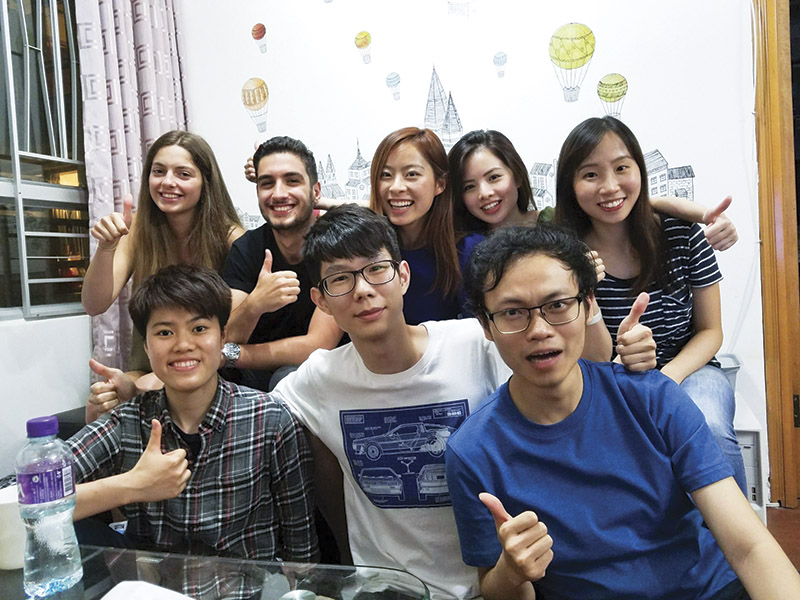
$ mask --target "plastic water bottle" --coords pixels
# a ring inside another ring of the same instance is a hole
[[[58,421],[56,416],[34,418],[27,422],[28,441],[16,457],[16,467],[20,513],[26,528],[26,543],[23,584],[26,595],[35,598],[41,598],[59,591],[67,590],[81,580],[83,574],[80,553],[72,520],[75,503],[75,493],[72,452],[64,442],[56,438],[58,431]]]

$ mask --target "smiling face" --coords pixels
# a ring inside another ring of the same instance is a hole
[[[520,215],[518,205],[518,186],[513,174],[504,162],[487,148],[478,148],[465,160],[463,179],[463,201],[469,213],[493,228],[515,221]]]
[[[279,152],[262,156],[257,166],[257,192],[261,214],[274,230],[304,229],[310,224],[314,208],[320,197],[320,186],[319,181],[312,186],[303,161],[295,154],[288,152]]]
[[[389,335],[406,325],[403,314],[403,296],[407,290],[410,279],[409,265],[404,261],[400,261],[394,278],[386,284],[374,285],[369,283],[360,275],[356,275],[354,289],[349,293],[342,296],[331,297],[316,287],[311,289],[312,300],[325,312],[333,316],[338,326],[350,335],[353,342],[372,340]],[[375,256],[363,258],[337,259],[321,262],[321,279],[340,272],[359,270],[372,263],[382,260],[391,260],[391,255],[385,249]]]
[[[547,323],[538,310],[532,312],[530,324],[526,330],[511,334],[500,334],[492,322],[484,326],[486,337],[494,342],[503,360],[514,371],[509,388],[513,398],[545,398],[557,400],[568,397],[581,389],[582,381],[577,361],[583,351],[587,318],[584,303],[581,304],[579,316],[574,321],[555,326]],[[578,283],[573,273],[560,261],[544,254],[534,254],[522,257],[508,268],[495,288],[485,293],[485,305],[488,313],[513,308],[525,308],[542,305],[547,302],[578,295]]]
[[[377,193],[382,209],[393,225],[400,228],[400,238],[405,243],[418,240],[425,222],[425,218],[431,209],[435,198],[445,190],[445,178],[437,178],[433,168],[413,144],[404,143],[397,146],[388,156],[386,163],[379,174]]]
[[[150,195],[157,207],[168,216],[194,211],[199,201],[203,186],[203,180],[202,175],[192,159],[191,154],[181,146],[175,145],[162,147],[156,154],[151,166],[148,180]]]
[[[147,325],[145,347],[154,373],[164,382],[168,395],[170,391],[186,394],[201,392],[212,396],[217,386],[217,370],[220,366],[221,352],[224,341],[224,335],[220,328],[217,317],[201,317],[182,308],[170,307],[162,307],[152,311]]]
[[[573,181],[574,191],[579,205],[589,218],[595,227],[601,224],[621,224],[631,212],[639,197],[641,190],[641,172],[628,149],[617,134],[608,132],[588,157],[581,164],[577,170]]]

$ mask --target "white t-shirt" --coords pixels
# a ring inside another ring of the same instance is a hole
[[[479,596],[477,570],[462,563],[455,522],[445,476],[444,450],[447,438],[481,402],[512,374],[474,319],[423,323],[428,332],[428,345],[421,359],[408,370],[394,374],[375,374],[367,369],[352,343],[330,351],[317,349],[297,370],[281,381],[272,394],[283,400],[302,423],[336,455],[344,475],[344,491],[350,545],[355,564],[400,568],[417,576],[428,585],[434,598],[471,598]]]

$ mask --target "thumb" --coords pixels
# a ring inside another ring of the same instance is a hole
[[[494,519],[496,527],[499,531],[500,525],[512,519],[511,515],[507,513],[502,503],[498,498],[491,494],[486,492],[479,493],[479,500],[488,508]]]
[[[132,216],[133,200],[131,194],[126,194],[123,200],[123,219],[126,225],[126,226],[130,227],[132,222]]]
[[[714,208],[706,212],[703,220],[705,224],[713,224],[718,217],[729,207],[732,201],[732,197],[728,196],[718,205]]]
[[[260,146],[260,142],[258,141],[254,141],[254,150],[258,150],[258,149]]]
[[[272,273],[271,272],[273,261],[272,252],[268,249],[265,252],[265,257],[262,269],[268,273]]]
[[[634,326],[638,324],[640,318],[645,311],[649,302],[649,295],[645,292],[641,292],[634,302],[628,315],[623,320],[618,329],[617,338],[631,330]]]
[[[157,452],[161,455],[161,447],[162,427],[160,423],[156,418],[151,421],[152,428],[149,440],[145,452]]]
[[[92,371],[97,374],[108,379],[111,377],[110,369],[98,361],[90,357],[89,364]]]

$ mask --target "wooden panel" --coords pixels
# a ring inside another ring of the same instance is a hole
[[[757,70],[756,118],[759,182],[759,198],[765,367],[770,466],[771,499],[790,507],[797,507],[800,459],[797,455],[800,445],[793,421],[792,395],[800,393],[800,354],[796,345],[800,338],[800,301],[798,297],[797,246],[797,223],[795,199],[789,30],[789,0],[753,0],[753,39]]]

